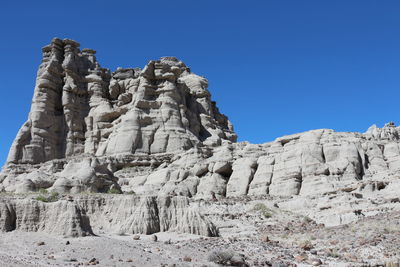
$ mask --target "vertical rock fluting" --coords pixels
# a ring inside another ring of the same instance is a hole
[[[102,199],[91,197],[71,203],[45,204],[36,201],[0,202],[0,231],[10,231],[15,229],[54,232],[70,235],[82,235],[90,232],[86,214],[94,223],[94,228],[131,233],[151,233],[170,230],[207,235],[217,235],[216,228],[203,217],[189,199],[215,201],[226,198],[245,199],[249,196],[288,199],[278,205],[295,210],[302,210],[308,215],[308,209],[318,209],[327,219],[338,211],[342,214],[326,221],[332,224],[354,218],[354,205],[374,199],[374,203],[397,203],[400,184],[400,128],[389,122],[382,128],[372,127],[365,133],[342,133],[327,129],[322,129],[281,137],[272,142],[263,144],[236,143],[236,135],[227,117],[219,112],[209,93],[207,80],[192,73],[184,63],[173,57],[166,57],[151,61],[143,68],[119,68],[113,72],[101,67],[96,60],[95,51],[90,49],[80,50],[77,42],[67,39],[62,40],[55,38],[51,44],[43,48],[43,59],[39,68],[32,105],[28,120],[21,128],[10,150],[8,162],[0,176],[0,192],[26,193],[42,189],[63,194],[75,194],[83,192],[134,193],[137,197],[111,195]],[[341,198],[352,200],[346,208],[341,207]],[[68,218],[70,224],[57,223],[59,218]],[[52,221],[63,227],[52,229]],[[22,220],[23,214],[29,215]]]
[[[137,69],[118,69],[112,73],[107,69],[101,68],[96,59],[94,50],[88,49],[79,50],[79,43],[69,39],[62,40],[55,38],[50,45],[43,48],[43,59],[38,72],[34,95],[28,120],[21,128],[10,150],[8,162],[13,164],[24,163],[36,164],[52,160],[85,154],[97,156],[112,155],[123,153],[134,154],[153,154],[186,150],[202,143],[208,145],[221,145],[223,140],[236,141],[236,136],[230,123],[224,115],[220,114],[207,89],[208,83],[206,79],[191,73],[184,63],[173,57],[166,57],[148,63],[143,70]]]
[[[91,195],[93,196],[83,196],[68,200],[60,200],[56,202],[46,203],[32,199],[12,198],[0,197],[0,232],[6,232],[16,230],[31,232],[44,232],[57,235],[76,237],[97,234],[105,232],[112,233],[129,233],[152,234],[157,232],[172,231],[208,236],[218,236],[218,230],[211,222],[200,214],[198,207],[191,206],[187,197],[161,197],[149,196],[145,197],[127,196]]]
[[[0,177],[0,191],[17,192],[37,191],[42,188],[62,193],[97,192],[107,192],[112,189],[146,195],[165,194],[204,198],[237,197],[247,195],[306,195],[329,192],[362,181],[396,175],[399,168],[399,128],[391,122],[381,129],[373,125],[365,135],[354,133],[336,133],[330,130],[318,130],[282,137],[269,144],[257,145],[235,143],[236,136],[228,119],[219,112],[209,93],[207,79],[192,73],[184,63],[172,56],[150,61],[142,70],[137,68],[118,69],[113,72],[101,67],[96,60],[95,51],[90,49],[79,50],[79,43],[69,39],[56,39],[43,49],[43,59],[39,68],[32,105],[28,120],[20,130],[10,150],[7,167]]]
[[[81,52],[79,48],[79,43],[68,39],[62,40],[55,38],[51,44],[43,48],[43,59],[38,71],[35,89],[30,113],[28,120],[20,130],[9,153],[8,162],[13,163],[29,163],[33,164],[80,154],[84,152],[85,135],[86,127],[84,120],[89,110],[87,84],[85,77],[89,70],[99,68],[93,53]]]
[[[86,215],[85,211],[75,202],[63,201],[59,201],[52,203],[45,203],[31,199],[5,198],[1,197],[0,214],[0,232],[6,232],[16,230],[30,232],[42,232],[69,237],[73,237],[84,236],[93,234],[89,219]]]

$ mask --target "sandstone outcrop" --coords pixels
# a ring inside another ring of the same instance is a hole
[[[38,71],[34,95],[28,121],[21,128],[9,153],[8,162],[35,164],[52,160],[85,154],[100,156],[123,153],[136,154],[153,154],[186,150],[202,143],[209,145],[219,145],[224,140],[236,141],[236,136],[228,119],[219,112],[207,89],[208,83],[206,79],[192,73],[184,63],[173,57],[165,57],[148,63],[143,69],[118,69],[112,73],[107,69],[101,68],[95,57],[95,51],[90,49],[79,50],[79,43],[68,39],[62,40],[55,38],[50,45],[43,47],[43,59]]]
[[[10,198],[2,197],[0,204],[0,231],[8,231],[17,230],[31,232],[42,232],[69,237],[85,236],[102,233],[131,234],[152,234],[158,232],[171,231],[208,236],[218,236],[218,231],[214,225],[200,214],[197,206],[189,204],[189,200],[185,197],[141,197],[129,195],[105,196],[94,195],[70,197],[53,202],[47,203],[35,199],[16,197]]]
[[[75,203],[64,201],[59,201],[52,203],[46,203],[30,199],[14,199],[2,198],[0,205],[0,231],[8,231],[17,230],[31,232],[44,232],[57,235],[75,237],[80,236],[84,236],[93,234],[88,218],[83,210]]]
[[[131,233],[149,233],[171,230],[207,235],[216,235],[217,231],[193,205],[212,200],[254,198],[272,198],[278,206],[294,212],[299,212],[327,225],[335,225],[357,220],[360,214],[375,214],[387,209],[400,209],[396,201],[400,187],[400,151],[399,128],[390,122],[382,128],[372,126],[364,133],[336,132],[327,128],[281,137],[272,142],[261,144],[237,142],[231,123],[218,110],[207,89],[207,80],[192,73],[184,63],[173,57],[166,57],[150,62],[143,68],[118,69],[114,72],[101,68],[96,59],[94,50],[87,49],[79,50],[79,44],[71,40],[54,39],[50,45],[43,48],[43,61],[40,65],[29,119],[20,130],[10,150],[7,163],[0,175],[0,191],[19,193],[36,192],[42,189],[63,194],[77,194],[82,192],[103,193],[112,192],[126,194],[122,196],[105,197],[100,201],[98,197],[78,197],[74,203],[42,204],[30,201],[22,202],[4,201],[0,214],[1,230],[24,229],[14,218],[21,210],[18,205],[49,213],[45,218],[63,216],[75,225],[84,225],[77,230],[67,226],[62,229],[48,229],[46,223],[28,228],[71,235],[87,233],[89,228],[85,218],[90,218],[90,227],[95,231],[121,231]],[[59,214],[50,208],[61,204],[66,214]],[[204,214],[214,214],[212,210],[204,210]],[[125,195],[136,194],[131,199]]]

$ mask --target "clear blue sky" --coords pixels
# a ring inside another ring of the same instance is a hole
[[[174,1],[9,1],[5,0],[1,2],[0,17],[1,50],[0,69],[0,166],[5,161],[8,150],[19,128],[27,118],[33,93],[36,72],[41,58],[41,47],[47,44],[54,37],[75,39],[80,42],[82,48],[88,47],[97,50],[100,64],[113,70],[118,67],[143,67],[149,60],[170,55],[180,58],[196,73],[209,78],[209,88],[221,111],[227,115],[233,123],[240,139],[256,143],[270,141],[280,136],[318,128],[330,128],[339,131],[364,131],[375,122],[379,127],[389,121],[399,122],[400,72],[400,1],[358,0],[316,0],[234,1],[230,0]]]

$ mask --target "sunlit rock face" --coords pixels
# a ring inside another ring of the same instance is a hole
[[[132,206],[138,207],[141,229],[137,228],[129,216],[123,215],[121,220],[130,232],[153,232],[163,228],[161,222],[153,228],[152,221],[161,220],[162,216],[151,216],[167,207],[168,214],[182,211],[177,227],[183,231],[215,235],[214,231],[199,219],[203,216],[188,208],[193,202],[216,201],[226,199],[245,202],[249,199],[270,199],[279,207],[311,217],[327,225],[335,225],[357,220],[363,209],[363,215],[373,215],[387,209],[399,210],[400,170],[400,128],[389,122],[382,129],[372,125],[366,133],[338,132],[328,129],[320,129],[281,137],[271,142],[260,144],[237,142],[231,123],[218,110],[209,93],[207,80],[192,73],[184,63],[173,57],[166,57],[150,62],[143,68],[118,69],[114,72],[101,68],[96,59],[94,50],[86,49],[80,50],[77,41],[54,39],[51,44],[43,48],[43,59],[39,69],[32,105],[28,120],[21,128],[10,150],[8,161],[0,176],[0,192],[26,193],[46,190],[50,193],[71,194],[86,192],[108,192],[129,194],[120,198],[120,204],[132,193],[139,198]],[[93,209],[64,204],[69,213],[62,215],[72,218],[83,225],[78,235],[88,232],[85,221],[79,218]],[[13,210],[8,206],[4,206],[0,222],[6,230],[12,226]],[[32,208],[47,211],[52,209],[23,202]],[[133,210],[127,206],[126,211],[129,215]],[[169,200],[177,197],[177,203]],[[51,214],[59,216],[55,209]],[[75,233],[73,228],[68,232]],[[204,213],[212,214],[212,210]]]
[[[200,214],[197,206],[191,205],[186,197],[156,197],[152,196],[144,197],[101,194],[103,195],[84,195],[74,198],[70,196],[66,199],[60,198],[57,202],[46,203],[32,199],[20,197],[0,197],[0,233],[16,230],[30,232],[41,232],[68,237],[75,237],[91,235],[101,232],[107,231],[108,233],[151,234],[159,232],[171,231],[208,236],[218,236],[218,231],[214,225]]]
[[[228,119],[219,112],[207,89],[208,83],[206,79],[192,73],[184,63],[173,57],[165,57],[148,63],[143,69],[118,69],[114,72],[101,68],[95,57],[95,51],[90,49],[79,50],[79,43],[68,39],[53,39],[50,45],[43,47],[43,59],[38,71],[34,95],[28,120],[21,128],[11,148],[7,163],[26,163],[33,164],[80,155],[98,156],[123,154],[143,154],[174,153],[205,144],[213,146],[221,145],[224,141],[235,142],[237,137]]]

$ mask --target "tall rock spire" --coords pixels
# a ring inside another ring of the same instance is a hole
[[[203,144],[218,146],[225,140],[235,142],[237,137],[228,119],[219,112],[207,89],[208,83],[206,79],[192,73],[184,63],[173,57],[164,57],[159,60],[151,61],[142,69],[118,69],[113,73],[101,67],[96,60],[95,51],[90,49],[79,50],[79,43],[72,40],[54,38],[50,45],[43,47],[43,59],[38,72],[32,105],[28,120],[21,128],[11,148],[7,163],[29,163],[34,164],[56,159],[86,154],[99,156],[123,153],[140,154],[151,154],[181,151]]]

